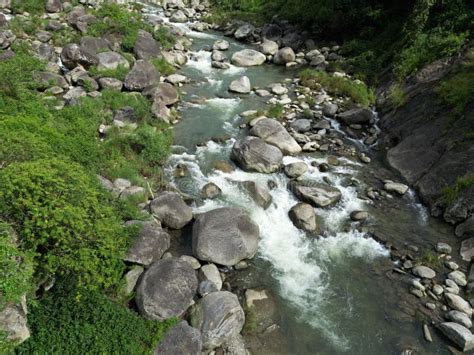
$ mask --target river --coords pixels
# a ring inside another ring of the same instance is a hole
[[[181,147],[179,153],[171,155],[165,172],[170,184],[194,198],[193,210],[196,214],[224,206],[235,206],[245,209],[260,227],[261,234],[258,253],[248,269],[240,272],[234,281],[241,287],[263,287],[272,291],[276,298],[280,315],[280,326],[285,339],[280,339],[278,351],[273,347],[257,349],[261,354],[400,354],[402,350],[412,348],[424,353],[443,354],[448,352],[435,343],[429,344],[423,338],[421,322],[407,316],[400,309],[400,299],[408,294],[408,286],[391,280],[385,275],[397,266],[391,259],[389,250],[348,220],[348,215],[355,210],[367,210],[370,215],[369,227],[394,241],[419,246],[433,245],[437,242],[449,240],[451,230],[431,217],[412,192],[401,198],[395,197],[383,206],[376,206],[360,196],[360,192],[372,183],[369,170],[385,169],[383,153],[371,148],[364,148],[373,160],[369,167],[356,160],[340,158],[342,164],[324,174],[309,164],[327,162],[327,154],[319,152],[284,158],[284,164],[303,160],[311,167],[305,177],[318,181],[325,180],[342,191],[343,197],[335,208],[315,210],[324,235],[318,238],[307,235],[293,225],[288,216],[289,209],[298,202],[287,186],[289,180],[283,173],[263,174],[245,172],[236,167],[234,171],[226,173],[213,169],[216,162],[223,161],[233,165],[229,157],[234,140],[249,133],[238,126],[245,121],[238,115],[245,110],[263,110],[268,108],[267,99],[253,94],[243,96],[231,95],[227,90],[231,81],[243,75],[249,76],[253,87],[264,88],[273,83],[285,83],[293,91],[298,70],[269,65],[247,68],[214,69],[211,65],[211,52],[202,49],[211,47],[216,40],[225,39],[230,42],[230,49],[224,53],[230,58],[233,52],[252,46],[227,38],[218,32],[193,32],[187,25],[177,24],[193,41],[188,63],[178,71],[193,81],[181,87],[182,101],[179,107],[180,121],[174,128],[174,144]],[[266,186],[270,179],[278,185],[271,193],[274,202],[266,211],[258,206],[238,182],[243,181],[254,181]],[[212,200],[201,200],[201,187],[211,181],[221,188],[222,196]],[[174,172],[177,164],[185,165],[189,174],[184,177],[176,177]],[[361,143],[344,139],[346,143],[361,146]],[[338,127],[337,122],[332,122],[335,131]],[[348,184],[348,177],[356,182]]]

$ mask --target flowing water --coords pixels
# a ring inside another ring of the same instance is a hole
[[[318,181],[325,179],[342,191],[344,197],[335,208],[315,209],[325,237],[314,238],[294,227],[287,213],[298,201],[287,187],[288,180],[284,174],[262,174],[245,172],[237,168],[232,173],[223,173],[212,169],[217,161],[230,162],[229,155],[235,139],[248,133],[238,127],[244,120],[237,115],[246,110],[258,110],[267,108],[266,99],[253,94],[240,97],[227,93],[227,89],[231,81],[245,74],[250,78],[253,87],[265,87],[272,83],[285,82],[290,87],[297,72],[271,65],[249,68],[230,67],[227,71],[211,68],[211,53],[202,49],[225,37],[217,32],[201,33],[190,31],[186,25],[179,25],[194,42],[189,62],[179,72],[191,78],[193,82],[182,87],[182,102],[179,110],[181,119],[174,129],[174,142],[185,152],[170,156],[167,173],[170,182],[181,191],[195,198],[194,212],[199,213],[225,206],[235,206],[245,209],[260,227],[261,234],[258,253],[248,269],[239,273],[238,281],[244,287],[264,287],[272,290],[276,296],[281,316],[281,325],[285,340],[279,354],[398,354],[407,347],[415,347],[423,353],[447,353],[437,345],[430,345],[422,339],[421,323],[398,317],[397,309],[399,301],[397,287],[384,274],[395,267],[389,257],[389,252],[382,245],[347,222],[350,212],[356,210],[368,210],[379,232],[396,240],[419,245],[432,245],[449,237],[450,230],[431,218],[412,192],[403,198],[397,198],[392,207],[380,210],[357,196],[366,187],[364,166],[358,162],[341,158],[343,164],[326,174],[311,166],[305,177]],[[269,180],[276,182],[278,187],[270,192],[274,201],[267,211],[258,206],[241,186],[239,181],[254,181],[266,186]],[[200,200],[200,190],[208,181],[217,184],[223,191],[222,196],[214,200]],[[284,158],[284,164],[298,161],[313,162],[326,162],[326,156],[318,153]],[[177,178],[173,175],[177,164],[187,165],[189,176]],[[250,46],[226,38],[232,45],[226,55]],[[383,168],[383,162],[377,158],[371,165],[372,169]],[[358,183],[347,185],[348,175]],[[402,285],[402,292],[407,293],[407,287]]]

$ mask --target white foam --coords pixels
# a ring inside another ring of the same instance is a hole
[[[195,69],[205,74],[209,74],[213,72],[211,57],[212,53],[211,52],[200,50],[202,51],[194,52],[190,59],[187,63],[186,65]]]

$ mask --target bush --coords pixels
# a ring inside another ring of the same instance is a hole
[[[119,65],[116,69],[98,70],[96,66],[89,68],[89,74],[97,78],[108,77],[114,78],[119,80],[124,81],[129,71],[125,66],[121,65]]]
[[[11,7],[14,13],[18,13],[27,12],[31,14],[40,14],[45,12],[45,3],[44,1],[32,0],[13,0],[12,3]]]
[[[279,120],[281,119],[284,113],[284,106],[281,104],[274,104],[268,109],[267,113],[268,117],[273,118]]]
[[[163,75],[170,75],[176,72],[176,70],[174,66],[169,63],[163,58],[158,58],[156,59],[152,59],[151,62],[159,72]]]
[[[403,90],[400,85],[395,84],[391,87],[390,92],[388,98],[389,102],[395,107],[397,108],[405,104],[406,100],[405,96],[405,92]]]
[[[128,245],[121,223],[115,216],[106,197],[101,191],[95,178],[86,174],[81,166],[72,162],[55,159],[48,159],[12,164],[0,171],[0,216],[13,225],[18,233],[22,249],[34,252],[36,268],[38,274],[67,276],[77,280],[78,284],[89,289],[113,286],[120,278],[123,268],[122,257]]]
[[[0,221],[0,273],[2,276],[0,279],[0,310],[9,302],[18,303],[23,295],[29,293],[32,289],[31,281],[32,281],[33,270],[32,255],[19,249],[16,243],[16,239],[10,226]]]
[[[448,203],[454,202],[460,195],[463,191],[473,186],[474,184],[474,174],[472,174],[457,178],[454,186],[447,187],[443,189],[443,200]]]
[[[438,59],[450,56],[458,52],[466,41],[467,37],[466,33],[457,34],[449,32],[444,32],[439,30],[428,33],[422,33],[418,35],[412,45],[403,50],[395,60],[394,69],[394,73],[397,78],[401,80],[414,73],[426,65]]]
[[[333,76],[324,71],[305,69],[300,76],[302,85],[307,86],[314,89],[318,89],[320,86],[330,93],[333,94],[349,97],[353,103],[365,106],[369,106],[375,102],[375,95],[372,89],[368,88],[362,81],[354,81],[347,78]]]
[[[468,104],[474,102],[474,60],[462,66],[460,70],[449,78],[440,83],[440,84],[436,91],[442,101],[452,107],[454,116],[460,116],[464,111]]]
[[[139,13],[127,11],[123,6],[116,4],[103,4],[96,12],[97,18],[102,19],[88,26],[88,34],[89,34],[95,37],[102,37],[107,34],[114,33],[122,36],[122,48],[128,52],[133,52],[133,48],[138,37],[138,30],[144,30],[153,33],[154,31],[152,26],[147,24],[142,21]]]
[[[151,354],[162,336],[176,321],[172,319],[161,323],[147,320],[125,307],[98,292],[89,292],[77,298],[77,290],[71,287],[58,285],[54,289],[43,297],[36,306],[30,307],[28,321],[32,336],[29,340],[17,347],[16,352],[20,354],[68,354],[72,352],[78,354]]]
[[[172,49],[176,42],[176,39],[174,35],[169,31],[168,27],[164,26],[160,26],[153,34],[153,36],[160,44],[163,49],[168,50]]]

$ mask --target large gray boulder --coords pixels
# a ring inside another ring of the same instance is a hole
[[[147,266],[160,259],[170,246],[170,238],[169,234],[162,230],[161,226],[153,222],[145,222],[138,221],[130,224],[137,224],[141,225],[141,229],[139,235],[133,242],[126,255],[124,260],[130,262]]]
[[[474,237],[474,215],[472,215],[472,216],[462,223],[457,226],[455,230],[455,232],[456,236],[461,237]]]
[[[295,226],[298,228],[308,232],[314,232],[317,230],[317,226],[316,215],[312,206],[306,203],[298,203],[289,210],[289,216]]]
[[[132,91],[141,91],[145,88],[152,85],[159,83],[160,79],[160,74],[154,66],[150,62],[143,60],[138,60],[134,65],[130,72],[127,75],[124,82],[124,86],[127,90]]]
[[[472,327],[472,322],[469,316],[463,312],[462,312],[455,310],[450,310],[446,315],[446,319],[447,319],[462,325],[468,329]]]
[[[294,62],[296,58],[295,54],[292,48],[288,47],[284,47],[286,48],[282,48],[276,52],[273,58],[273,60],[274,64],[281,65],[286,65],[287,63]]]
[[[150,99],[155,102],[158,102],[166,106],[173,105],[179,101],[179,97],[178,92],[175,86],[169,83],[162,83],[148,87],[143,90],[142,94]]]
[[[188,21],[188,19],[184,12],[180,10],[176,10],[172,15],[171,14],[170,21],[178,23],[183,23]]]
[[[472,309],[469,303],[461,297],[455,294],[449,293],[445,293],[445,298],[448,305],[450,307],[455,310],[457,310],[466,314],[470,317],[472,316]]]
[[[266,62],[266,57],[264,54],[252,49],[245,49],[234,53],[231,59],[232,63],[237,66],[246,67],[257,66],[261,65]]]
[[[103,38],[98,38],[90,36],[83,36],[80,40],[80,45],[85,48],[90,52],[96,54],[101,52],[110,50],[111,49],[111,45],[109,41],[107,39]]]
[[[266,187],[260,184],[253,181],[244,181],[239,184],[248,191],[250,195],[257,205],[265,209],[267,209],[271,205],[272,201],[272,197],[270,193]]]
[[[372,111],[366,108],[356,108],[349,110],[342,113],[337,116],[339,120],[343,122],[348,125],[355,124],[366,124],[370,122],[374,117],[374,115]]]
[[[284,170],[285,174],[290,178],[297,178],[305,174],[308,170],[309,169],[307,164],[303,162],[296,162],[285,165]]]
[[[11,304],[7,305],[0,312],[0,332],[6,336],[6,340],[13,342],[22,343],[30,337],[30,332],[27,325],[27,312],[25,298],[21,303],[17,305]]]
[[[441,323],[438,327],[442,333],[457,345],[461,350],[465,352],[470,351],[474,349],[474,336],[470,330],[459,324],[452,322]]]
[[[210,293],[201,299],[197,304],[193,312],[191,324],[201,332],[203,344],[203,348],[207,350],[211,350],[221,345],[227,341],[238,335],[241,331],[245,322],[245,315],[236,295],[226,291],[219,291]]]
[[[46,0],[45,8],[48,13],[56,13],[61,11],[62,9],[62,5],[61,0]]]
[[[202,345],[201,335],[198,330],[192,327],[185,321],[181,321],[163,336],[154,352],[154,355],[201,355]]]
[[[134,53],[137,59],[150,59],[159,57],[161,55],[161,51],[159,47],[158,43],[151,34],[145,31],[139,31],[137,39],[134,45]]]
[[[97,69],[100,71],[117,69],[120,65],[121,66],[128,69],[130,66],[129,62],[121,55],[118,53],[110,51],[105,52],[97,53],[98,62]]]
[[[282,162],[283,156],[282,152],[277,148],[264,142],[262,139],[255,137],[249,136],[235,142],[232,150],[231,157],[241,168],[247,171],[255,171],[263,173],[272,173],[276,171],[280,168]]]
[[[156,261],[143,275],[140,280],[137,288],[136,303],[140,313],[149,319],[161,321],[173,317],[180,317],[193,303],[193,298],[197,290],[198,282],[195,271],[189,263],[179,258],[170,258]]]
[[[339,189],[330,186],[323,183],[312,181],[291,181],[290,184],[290,189],[299,199],[312,205],[320,208],[333,206],[341,199],[342,195]]]
[[[235,31],[234,36],[237,40],[241,40],[245,39],[250,36],[255,29],[255,28],[253,25],[249,24],[245,24],[241,26]]]
[[[279,48],[278,43],[275,42],[270,40],[265,40],[260,44],[259,49],[259,51],[266,55],[273,55],[277,52]]]
[[[91,53],[85,48],[77,44],[69,44],[63,47],[60,56],[62,62],[65,67],[69,69],[74,69],[77,65],[81,65],[86,68],[91,66],[96,65],[100,62],[99,61],[95,54]]]
[[[56,86],[60,87],[66,90],[69,86],[68,82],[66,81],[64,77],[58,74],[47,72],[37,72],[33,74],[33,78],[36,82],[38,84],[38,88],[43,90],[48,88],[52,86]]]
[[[154,216],[166,226],[173,229],[181,229],[192,220],[193,216],[192,210],[184,201],[178,193],[165,191],[152,200],[150,204],[150,209]]]
[[[242,76],[242,77],[231,82],[230,86],[229,87],[229,91],[236,93],[242,94],[246,94],[250,93],[251,89],[251,85],[250,80],[247,76]]]
[[[220,208],[205,213],[199,216],[194,224],[192,241],[193,253],[198,259],[211,262],[222,265],[232,266],[245,259],[253,257],[257,251],[259,235],[259,227],[244,211],[234,208]]]
[[[277,147],[285,154],[293,155],[301,152],[301,148],[294,138],[293,138],[279,122],[273,119],[268,118],[264,118],[259,120],[252,128],[250,132],[251,135],[256,136],[262,139],[267,143],[273,145]]]
[[[225,51],[229,49],[230,45],[230,44],[228,41],[224,40],[217,40],[213,45],[213,50],[221,51]]]

